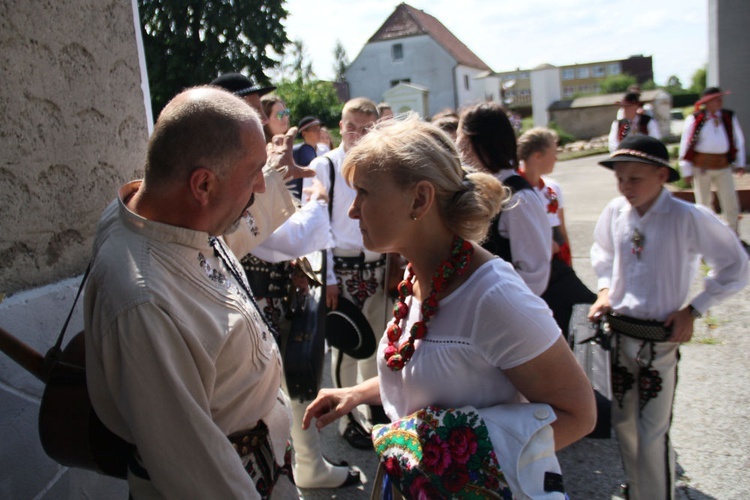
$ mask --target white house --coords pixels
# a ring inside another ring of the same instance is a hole
[[[500,101],[499,78],[491,76],[491,68],[457,38],[437,19],[402,2],[370,39],[347,69],[345,75],[351,97],[367,97],[377,102],[385,100],[389,89],[403,83],[427,90],[426,100],[428,108],[423,116],[429,117],[446,108],[458,109],[466,105],[489,100]]]

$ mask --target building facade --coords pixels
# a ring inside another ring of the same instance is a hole
[[[400,84],[408,84],[427,89],[427,111],[425,116],[429,117],[446,108],[458,109],[463,106],[477,102],[500,99],[499,79],[493,76],[490,68],[438,20],[422,11],[401,3],[371,38],[350,65],[345,74],[351,97],[367,97],[377,102],[384,100],[387,92]]]
[[[563,99],[569,99],[577,95],[595,94],[600,92],[602,81],[609,77],[625,74],[635,77],[637,82],[641,84],[653,80],[653,65],[651,56],[635,55],[625,59],[613,60],[579,64],[557,66],[560,71],[560,94]],[[504,101],[510,108],[528,106],[532,104],[531,72],[535,70],[548,68],[550,64],[531,69],[520,69],[495,74],[501,81]]]

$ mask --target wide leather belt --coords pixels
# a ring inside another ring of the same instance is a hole
[[[384,253],[377,261],[366,262],[363,253],[358,256],[352,257],[344,257],[334,256],[334,267],[338,270],[369,270],[384,266],[386,262],[386,256]]]
[[[667,341],[672,332],[670,328],[665,327],[662,322],[650,320],[644,320],[630,317],[615,313],[608,313],[607,320],[612,331],[618,333],[637,339],[658,342]]]

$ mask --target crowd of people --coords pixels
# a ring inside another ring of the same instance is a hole
[[[85,298],[87,370],[92,403],[105,425],[132,445],[128,478],[132,498],[296,498],[298,488],[342,488],[363,483],[355,466],[323,455],[318,429],[337,421],[340,436],[354,448],[377,451],[381,460],[374,490],[384,498],[439,498],[471,491],[502,498],[566,498],[555,452],[589,435],[597,418],[593,391],[568,342],[568,324],[575,304],[590,304],[589,320],[604,324],[611,341],[613,420],[627,479],[623,492],[631,499],[674,498],[674,454],[669,437],[680,344],[691,339],[695,318],[748,283],[748,259],[737,235],[737,207],[732,205],[731,171],[744,167],[744,140],[737,116],[722,107],[722,90],[709,87],[686,124],[680,151],[682,176],[696,183],[697,206],[673,199],[664,185],[679,178],[637,91],[625,93],[610,135],[611,156],[600,165],[613,171],[621,195],[604,209],[596,226],[590,257],[599,282],[593,292],[574,273],[561,187],[550,177],[557,159],[558,135],[544,127],[521,132],[502,105],[490,102],[438,113],[429,121],[358,96],[343,104],[338,147],[318,116],[293,117],[275,90],[239,73],[229,73],[176,95],[159,115],[148,145],[144,178],[124,185],[99,222]],[[292,380],[283,354],[294,320],[306,312],[299,306],[315,286],[321,287],[325,318],[312,333],[329,339],[333,387],[289,399]],[[725,224],[706,207],[711,181],[719,184]],[[711,268],[702,291],[693,298],[688,294],[701,258]],[[414,432],[408,445],[399,437]]]

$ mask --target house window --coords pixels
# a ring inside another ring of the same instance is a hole
[[[402,60],[403,58],[403,45],[400,43],[392,45],[392,57],[394,61]]]
[[[578,68],[577,73],[578,78],[589,78],[590,76],[590,71],[589,67],[582,67]]]
[[[468,75],[464,75],[464,85],[466,90],[469,90],[470,88],[469,76]]]
[[[614,64],[609,64],[607,68],[608,70],[609,75],[617,75],[621,73],[620,65],[617,63],[612,63]]]
[[[606,73],[605,72],[605,66],[601,65],[598,65],[593,67],[593,76],[596,77],[604,77]]]
[[[567,86],[563,88],[563,97],[571,97],[574,93],[574,87],[570,86]]]
[[[528,72],[520,72],[518,78],[521,79],[530,79],[530,73]]]
[[[575,78],[575,76],[574,69],[570,68],[568,68],[562,70],[562,79],[565,80],[571,80]]]
[[[399,84],[402,83],[410,83],[410,79],[409,78],[406,78],[402,79],[390,80],[390,87],[394,87]]]
[[[523,96],[530,96],[531,94],[531,93],[530,89],[524,89],[520,91],[520,95]]]

